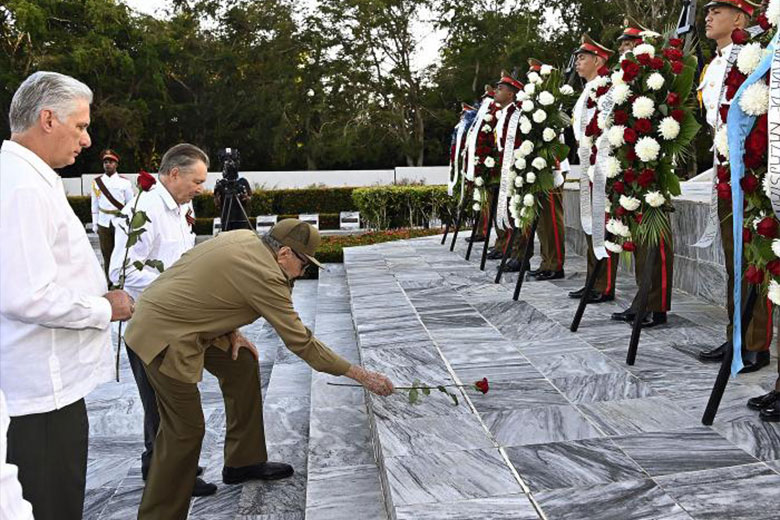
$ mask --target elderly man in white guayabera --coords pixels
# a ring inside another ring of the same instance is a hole
[[[0,387],[7,397],[9,420],[7,461],[18,466],[24,498],[32,504],[35,519],[68,520],[82,518],[87,465],[88,423],[84,397],[97,385],[112,378],[110,321],[130,319],[134,303],[125,291],[108,291],[105,277],[87,237],[83,226],[68,204],[60,177],[53,169],[72,164],[83,148],[90,147],[89,127],[92,92],[86,85],[68,76],[51,72],[37,72],[27,78],[13,96],[9,114],[11,138],[3,142],[0,152],[0,233],[4,240],[0,253]]]

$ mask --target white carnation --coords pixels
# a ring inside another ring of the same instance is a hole
[[[512,196],[510,200],[510,203],[513,207],[519,205],[521,201],[521,199],[520,195],[516,194]],[[517,211],[515,208],[515,212]]]
[[[619,244],[614,243],[610,241],[605,240],[604,243],[605,248],[609,251],[613,253],[621,253],[623,250],[622,246]]]
[[[546,142],[550,142],[554,140],[557,136],[556,131],[551,128],[545,128],[542,134],[543,140]]]
[[[540,109],[539,109],[534,112],[533,117],[534,122],[539,123],[540,123],[544,122],[547,118],[547,114],[544,110]]]
[[[674,118],[670,117],[665,117],[661,122],[659,126],[659,133],[664,140],[673,140],[677,138],[679,134],[680,130],[680,125]]]
[[[759,116],[765,114],[768,109],[770,92],[769,88],[763,80],[759,80],[747,87],[742,94],[739,100],[739,107],[747,114],[753,116]]]
[[[716,134],[714,138],[714,144],[717,152],[727,160],[729,159],[728,138],[727,131],[727,127],[723,125]]]
[[[619,200],[620,206],[629,211],[634,211],[638,209],[641,205],[641,201],[637,198],[623,195],[621,195]]]
[[[634,55],[637,56],[644,54],[648,54],[651,58],[655,56],[655,49],[653,45],[647,44],[641,44],[636,47],[633,50]]]
[[[613,99],[617,105],[621,105],[625,103],[628,99],[632,93],[629,84],[621,83],[614,85],[613,90]]]
[[[474,201],[479,202],[481,201],[481,190],[477,188],[476,187],[473,191],[473,197],[472,197]],[[476,180],[475,178],[475,182],[476,184]]]
[[[567,84],[560,88],[560,93],[563,95],[572,95],[574,92],[574,88]]]
[[[769,23],[776,27],[780,24],[780,0],[770,0],[767,8],[765,14]]]
[[[532,166],[538,170],[542,170],[547,167],[547,162],[544,158],[540,157],[536,157],[532,162]]]
[[[480,203],[476,202],[475,202],[472,207],[473,211],[480,211],[480,207],[481,209]]]
[[[524,218],[527,216],[528,212],[528,208],[524,207],[522,207],[519,214],[520,214],[521,217]]]
[[[655,208],[663,205],[666,201],[665,197],[658,191],[653,191],[645,194],[645,200],[650,206]]]
[[[524,154],[522,150],[519,147],[515,149],[513,153],[513,158],[516,160],[520,158],[522,158],[527,154]]]
[[[655,108],[654,102],[651,98],[644,96],[639,96],[634,102],[632,106],[632,113],[635,118],[644,119],[649,118],[653,115]]]
[[[522,224],[521,220],[519,218],[515,218],[514,221],[515,228],[520,228]]]
[[[774,305],[780,305],[780,284],[773,279],[769,281],[768,292],[768,297]]]
[[[515,169],[519,171],[522,171],[526,169],[527,163],[526,165],[526,161],[524,158],[520,157],[515,160],[514,165]]]
[[[550,92],[546,91],[542,91],[537,98],[538,102],[543,106],[547,106],[551,105],[555,102],[555,98]]]
[[[630,229],[622,221],[615,219],[608,219],[606,227],[607,231],[614,235],[619,236],[625,237],[627,238],[631,236]]]
[[[533,151],[535,147],[533,142],[529,140],[524,140],[521,144],[519,148],[519,149],[523,154],[525,156],[529,155]]]
[[[492,157],[489,156],[484,159],[484,163],[487,168],[493,168],[495,165],[495,159]]]
[[[495,117],[491,114],[485,114],[483,118],[483,121],[486,122],[491,122],[494,118]]]
[[[526,175],[525,179],[527,183],[531,184],[535,182],[536,178],[536,175],[532,172],[528,172]]]
[[[474,182],[475,185],[479,187],[481,187],[484,185],[484,181],[482,177],[475,177]]]
[[[527,99],[528,99],[528,95],[523,91],[521,90],[516,93],[515,98],[518,103],[523,103],[521,102]]]
[[[535,203],[535,199],[533,195],[529,193],[524,196],[523,201],[523,205],[527,207],[533,207]]]
[[[529,122],[521,123],[520,128],[521,133],[525,135],[529,134],[531,132],[532,128],[530,121]]]
[[[780,258],[780,239],[774,239],[772,242],[772,250],[775,255],[776,256]]]
[[[609,84],[610,80],[609,78],[603,76],[599,76],[594,80],[594,85],[596,89],[607,86]]]
[[[635,151],[639,159],[644,162],[650,162],[656,160],[660,152],[660,145],[653,137],[642,137],[636,142]]]
[[[624,84],[623,73],[622,69],[619,69],[612,73],[611,78],[612,83],[616,86],[617,85]]]
[[[525,85],[524,88],[525,93],[529,95],[533,95],[534,94],[536,90],[536,85],[532,82]]]
[[[607,178],[611,179],[616,177],[621,171],[621,165],[619,159],[613,157],[609,157],[606,162],[605,169],[605,174]]]
[[[481,128],[481,131],[484,133],[488,133],[492,131],[492,129],[490,125],[486,124]]]
[[[546,76],[552,73],[553,67],[549,65],[545,64],[541,66],[540,73],[542,76]]]
[[[650,90],[656,91],[660,90],[663,86],[665,81],[663,76],[656,72],[650,75],[647,79],[647,85]]]
[[[529,73],[527,77],[530,82],[533,83],[541,83],[542,79],[538,73],[532,71],[532,72]]]
[[[758,67],[763,55],[762,47],[757,41],[743,46],[737,57],[737,66],[740,72],[747,76],[748,76]]]
[[[530,112],[534,110],[535,106],[532,100],[531,99],[527,99],[522,102],[522,110],[525,112]]]
[[[609,142],[613,148],[617,148],[625,144],[624,138],[624,134],[626,127],[622,125],[615,125],[610,128],[607,133],[607,138]]]
[[[522,176],[517,176],[515,179],[514,183],[515,187],[519,188],[523,186],[524,182]]]

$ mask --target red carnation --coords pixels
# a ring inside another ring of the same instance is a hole
[[[752,235],[751,231],[747,228],[743,228],[743,234],[742,232],[743,238],[743,242],[746,243],[750,243],[752,239]]]
[[[777,220],[773,217],[767,217],[763,218],[756,227],[756,231],[761,235],[767,238],[772,239],[777,237],[778,229],[778,224]]]
[[[635,121],[634,128],[639,134],[645,135],[651,133],[653,129],[651,121],[648,119],[639,119]]]
[[[684,67],[684,66],[683,62],[679,61],[672,61],[671,63],[671,67],[674,74],[679,74],[683,71]]]
[[[639,224],[641,224],[643,218],[643,214],[641,213],[637,213],[634,218],[635,218],[635,221]]]
[[[596,105],[594,100],[589,97],[586,104],[587,108],[594,108]]]
[[[655,170],[648,168],[642,171],[637,180],[637,182],[642,188],[646,188],[655,181]]]
[[[622,217],[626,215],[627,214],[627,210],[621,206],[619,206],[616,210],[615,212],[618,217]]]
[[[623,174],[624,182],[629,183],[631,183],[635,181],[636,176],[633,168],[627,168],[624,172]]]
[[[639,64],[628,59],[624,59],[621,63],[621,68],[623,71],[623,79],[625,82],[629,82],[633,80],[639,74],[640,70]]]
[[[651,66],[651,63],[653,59],[649,54],[641,54],[637,56],[636,57],[637,60],[641,65],[646,66]]]
[[[742,179],[741,178],[740,184],[746,193],[752,193],[756,190],[759,185],[758,179],[754,175],[748,174]]]
[[[624,139],[627,143],[632,144],[636,143],[638,136],[637,132],[634,129],[630,128],[626,128],[624,131]]]
[[[720,182],[729,182],[730,178],[730,172],[728,167],[721,165],[720,164],[717,168],[717,177]]]
[[[605,66],[600,67],[597,71],[600,76],[606,76],[610,75],[610,70],[607,66],[603,65]]]
[[[751,284],[756,285],[761,284],[763,281],[765,276],[763,271],[755,266],[751,265],[747,269],[744,276],[746,281]]]
[[[627,123],[629,118],[628,113],[623,110],[615,110],[613,114],[614,123],[617,125],[623,125]]]
[[[670,92],[667,97],[666,99],[666,103],[671,106],[678,106],[681,100],[679,94],[678,94],[674,92]]]
[[[613,189],[616,193],[621,194],[625,193],[625,185],[623,182],[619,181],[615,181],[613,185]],[[622,206],[621,208],[618,209],[622,209]]]
[[[137,180],[137,184],[140,190],[146,192],[150,190],[157,182],[155,178],[144,170],[140,170]]]
[[[601,86],[596,89],[595,93],[597,97],[603,96],[608,91],[610,87],[607,85],[603,86]]]
[[[598,126],[597,117],[594,116],[587,126],[586,125],[585,134],[586,136],[591,137],[598,134],[599,130],[600,130]]]
[[[675,120],[680,123],[683,121],[685,114],[683,110],[681,109],[675,109],[670,112],[670,116]]]
[[[683,44],[683,40],[679,38],[673,38],[669,40],[669,45],[678,49],[682,48]]]
[[[721,182],[716,185],[717,195],[720,199],[725,200],[731,200],[732,196],[731,191],[731,186],[727,183]]]
[[[733,43],[739,45],[743,45],[747,43],[750,39],[750,35],[743,29],[738,28],[733,31],[731,35],[731,39]]]
[[[654,70],[661,70],[664,66],[664,60],[660,58],[652,58],[650,61],[649,66]]]
[[[721,122],[725,123],[728,119],[728,114],[730,106],[730,104],[724,104],[719,107],[719,113]]]
[[[769,262],[766,267],[768,272],[772,275],[775,276],[780,276],[780,260],[776,259]]]
[[[487,378],[484,378],[480,381],[474,382],[474,386],[477,391],[479,391],[484,394],[488,393],[489,389],[489,384]]]
[[[729,101],[732,99],[741,85],[746,79],[746,76],[740,72],[735,65],[728,73],[724,82],[726,86],[726,100]]]
[[[626,152],[625,155],[627,160],[629,161],[633,161],[637,159],[637,156],[633,146],[626,148]]]
[[[630,241],[627,241],[622,244],[623,250],[630,252],[631,252],[635,251],[636,247],[634,242]]]
[[[771,27],[771,25],[766,16],[763,12],[757,19],[758,24],[764,31],[768,31]]]
[[[679,49],[671,48],[667,48],[663,50],[664,57],[671,61],[680,61],[683,57],[683,53]]]

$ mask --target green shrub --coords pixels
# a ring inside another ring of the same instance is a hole
[[[92,221],[91,210],[91,196],[68,196],[68,200],[74,212],[83,223],[88,223]]]
[[[433,216],[438,216],[446,223],[454,212],[452,198],[447,195],[446,186],[380,186],[355,189],[352,194],[355,205],[370,228],[384,230],[404,227],[427,226]]]

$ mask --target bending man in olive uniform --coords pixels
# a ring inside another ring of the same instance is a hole
[[[351,377],[379,396],[393,393],[393,385],[387,377],[350,364],[316,339],[303,324],[293,307],[291,296],[292,281],[302,275],[309,263],[320,265],[312,256],[320,240],[316,229],[298,220],[288,219],[276,224],[262,240],[250,229],[227,232],[188,251],[141,294],[125,337],[128,346],[140,357],[157,396],[160,420],[147,482],[138,515],[139,519],[177,520],[186,518],[205,427],[197,383],[201,380],[204,367],[219,379],[226,410],[225,463],[222,480],[229,485],[252,479],[278,479],[291,476],[294,470],[287,464],[268,462],[264,433],[257,350],[237,329],[262,317],[275,329],[287,347],[316,370]]]

